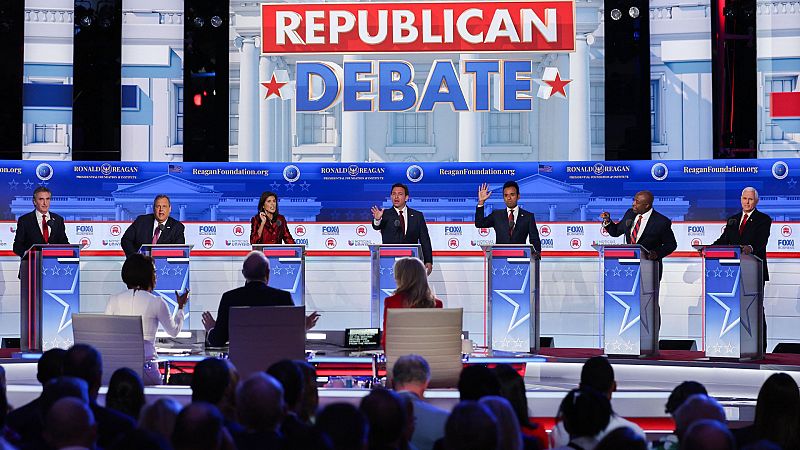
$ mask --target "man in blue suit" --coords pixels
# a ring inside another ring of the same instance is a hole
[[[478,190],[478,202],[475,214],[475,227],[480,228],[495,228],[495,243],[500,244],[525,244],[527,240],[534,246],[537,252],[541,253],[541,242],[534,214],[519,207],[518,202],[520,195],[518,183],[509,180],[502,186],[503,197],[506,208],[492,211],[487,217],[484,213],[484,203],[490,196],[492,192],[488,190],[488,186],[485,182]]]
[[[392,186],[391,193],[392,208],[385,209],[374,206],[370,209],[373,215],[373,228],[381,232],[383,244],[420,244],[422,248],[423,260],[428,276],[432,270],[432,247],[424,215],[419,211],[406,207],[409,196],[408,187],[401,183],[396,183]]]

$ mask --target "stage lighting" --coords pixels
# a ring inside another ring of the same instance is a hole
[[[616,20],[620,20],[620,19],[622,16],[622,14],[620,10],[615,8],[614,10],[613,8],[610,14],[611,18],[616,21]]]
[[[212,26],[216,28],[222,25],[223,21],[222,20],[219,16],[215,15],[211,18],[210,22]]]
[[[629,12],[630,17],[634,19],[638,18],[640,13],[638,8],[634,6],[632,7],[630,7]]]
[[[195,17],[193,21],[194,26],[198,28],[202,28],[203,27],[205,22],[203,18],[201,17]]]
[[[85,16],[81,17],[80,22],[81,26],[85,27],[89,27],[93,24],[93,19],[91,15],[83,15]]]

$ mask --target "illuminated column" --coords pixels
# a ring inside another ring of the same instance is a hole
[[[556,217],[557,205],[555,204],[550,204],[549,207],[549,221],[552,222],[556,221]]]
[[[241,45],[239,113],[238,161],[246,162],[259,161],[259,103],[258,86],[259,78],[258,52],[255,38],[244,38]]]
[[[481,160],[481,113],[470,111],[465,112],[458,112],[458,160],[461,162],[476,162]],[[474,81],[472,76],[466,76],[461,68],[465,61],[479,59],[477,54],[461,54],[459,71],[461,72],[460,82],[462,90],[466,96],[468,107],[474,108],[474,100],[473,96],[474,88]]]
[[[275,68],[275,56],[261,55],[259,62],[259,80],[258,94],[259,116],[259,135],[260,139],[259,154],[259,161],[276,161],[277,151],[273,126],[274,118],[275,100],[265,100],[267,90],[259,83],[269,81]]]
[[[569,161],[586,161],[591,160],[591,141],[590,98],[589,100],[590,85],[589,66],[590,62],[587,35],[576,36],[576,49],[569,57],[569,79],[573,80],[567,86],[569,105]]]
[[[363,162],[367,160],[366,143],[366,114],[363,112],[346,112],[342,110],[341,116],[342,120],[341,127],[341,162]],[[345,55],[344,62],[358,60],[359,58],[353,55]],[[344,107],[341,103],[339,107]]]

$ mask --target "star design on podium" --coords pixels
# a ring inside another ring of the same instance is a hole
[[[638,287],[639,278],[638,276],[634,278],[634,282],[630,291],[606,291],[606,293],[625,309],[618,334],[620,335],[640,321],[642,315],[638,315],[629,321],[631,306],[620,297],[634,297]]]
[[[281,273],[282,268],[276,266],[276,267],[273,268],[273,274],[276,275],[280,275]]]
[[[165,264],[165,265],[161,267],[161,275],[164,276],[169,276],[170,272],[170,268]]]
[[[621,276],[622,271],[619,267],[615,267],[612,269],[613,275],[613,276],[617,277]]]
[[[51,268],[51,272],[52,270],[54,276],[60,276],[61,274],[61,270],[58,266],[54,266]]]
[[[507,335],[501,339],[493,339],[493,348],[500,350],[507,351],[529,351],[530,349],[524,347],[524,343],[522,339],[518,338],[514,338]]]
[[[72,281],[71,287],[68,289],[59,289],[43,290],[43,293],[54,299],[57,303],[63,307],[63,311],[61,317],[58,329],[55,333],[59,333],[67,327],[71,325],[72,321],[69,313],[70,305],[62,299],[61,295],[67,294],[70,295],[74,294],[79,278],[76,273]]]
[[[518,276],[523,274],[523,268],[518,266],[514,268],[514,273],[517,277]]]
[[[727,277],[733,277],[736,271],[732,268],[728,267],[725,273]]]
[[[294,272],[295,268],[290,266],[289,267],[285,267],[283,268],[287,275],[294,275]]]
[[[510,274],[510,269],[506,266],[504,265],[501,269],[501,273],[504,277],[505,276]]]
[[[72,275],[73,271],[74,268],[71,266],[67,266],[63,268],[64,270],[64,274],[67,275]]]
[[[283,98],[279,90],[288,83],[286,82],[278,82],[274,73],[273,73],[271,78],[269,82],[264,82],[260,83],[268,90],[266,94],[265,99],[267,99],[274,95],[281,99]]]
[[[520,304],[512,299],[508,294],[525,294],[528,285],[530,274],[530,270],[527,270],[521,286],[519,289],[500,289],[494,290],[494,292],[514,307],[507,329],[507,333],[509,333],[530,318],[530,312],[517,320],[517,316],[520,308]]]
[[[633,268],[629,267],[624,271],[626,277],[632,277],[635,272],[635,270]]]
[[[735,320],[731,320],[731,309],[722,298],[734,298],[738,287],[739,279],[735,278],[731,292],[722,293],[720,292],[708,292],[708,295],[725,310],[725,312],[719,335],[720,338],[736,326],[740,321],[739,317],[735,318]]]
[[[721,277],[722,273],[723,272],[721,268],[717,267],[713,272],[715,277]]]
[[[745,308],[745,314],[743,315],[740,314],[740,320],[743,326],[748,334],[753,335],[753,331],[751,329],[750,317],[751,317],[750,311],[753,306],[757,305],[757,301],[760,297],[758,288],[754,293],[743,292],[743,297],[749,297],[750,300]],[[743,287],[743,291],[747,288]]]
[[[177,302],[174,298],[176,289],[154,289],[152,292],[164,299],[168,304],[172,305],[172,313],[173,317],[177,309]],[[176,290],[179,292],[184,292],[188,289],[188,284],[189,272],[187,271],[183,276],[180,288]],[[188,318],[189,314],[188,309],[185,313],[185,317]],[[167,266],[167,272],[169,269]]]
[[[176,266],[173,270],[173,274],[178,276],[183,275],[183,267],[179,266]]]
[[[562,97],[566,98],[565,86],[573,80],[567,79],[561,80],[560,75],[557,71],[554,80],[541,80],[552,88],[551,97],[559,93]]]

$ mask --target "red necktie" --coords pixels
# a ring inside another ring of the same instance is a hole
[[[742,221],[739,228],[739,232],[740,236],[742,235],[743,231],[748,220],[749,214],[744,214]]]
[[[514,216],[513,210],[509,210],[509,215],[508,219],[509,227],[509,237],[511,237],[512,236],[515,225]]]
[[[637,241],[638,234],[643,216],[639,215],[638,219],[633,229],[631,236],[632,243],[636,243]]]
[[[49,229],[48,227],[46,215],[42,215],[42,233],[43,239],[45,243],[49,243]]]
[[[158,240],[160,236],[160,231],[161,233],[160,227],[156,227],[154,232],[152,240],[152,244],[157,244]]]
[[[403,233],[404,236],[406,227],[403,212],[401,209],[399,212],[399,217],[400,225],[402,229]]]

